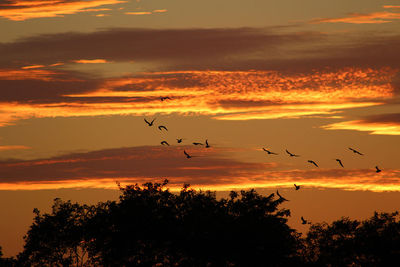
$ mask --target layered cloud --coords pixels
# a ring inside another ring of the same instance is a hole
[[[400,113],[391,113],[387,114],[384,114],[367,116],[360,120],[345,121],[343,122],[335,123],[323,126],[324,129],[335,130],[348,130],[365,131],[369,132],[374,135],[400,135]]]
[[[82,153],[78,153],[44,159],[24,161],[0,161],[0,188],[13,190],[22,189],[38,189],[86,187],[109,188],[115,188],[116,181],[122,184],[152,182],[169,179],[172,188],[180,188],[184,183],[188,183],[197,188],[217,190],[226,190],[236,188],[247,188],[262,187],[267,188],[282,187],[293,187],[293,183],[300,184],[304,187],[314,187],[341,188],[351,190],[400,191],[400,170],[384,170],[378,174],[372,169],[347,169],[294,170],[286,171],[278,170],[278,163],[257,163],[245,162],[226,158],[227,154],[223,149],[196,149],[192,147],[162,147],[138,147],[111,149]],[[183,153],[184,149],[194,157],[188,160]]]
[[[116,115],[124,115],[128,114],[138,116],[160,114],[209,115],[217,119],[232,120],[285,118],[294,118],[308,116],[336,116],[340,111],[345,109],[378,105],[392,98],[395,91],[390,82],[396,72],[391,69],[349,69],[336,71],[316,72],[309,74],[293,74],[274,71],[194,71],[146,73],[131,77],[104,79],[90,79],[69,73],[33,69],[14,71],[3,71],[0,84],[5,89],[2,93],[0,124],[6,125],[16,120],[29,118]],[[159,101],[161,96],[169,96],[167,101]]]
[[[32,0],[0,0],[0,17],[2,17],[14,21],[22,21],[37,18],[60,17],[69,14],[74,14],[84,12],[93,12],[109,10],[108,8],[104,8],[103,6],[113,5],[127,2],[128,1],[114,0],[91,0],[87,1],[77,0],[38,0],[40,1]]]
[[[71,33],[42,35],[0,45],[0,85],[2,89],[0,101],[0,125],[6,125],[20,119],[50,117],[117,115],[128,114],[138,116],[160,114],[197,114],[208,115],[221,120],[234,120],[292,118],[315,116],[337,117],[342,110],[383,104],[393,100],[399,91],[400,36],[382,36],[378,38],[359,37],[358,41],[354,39],[345,44],[336,41],[329,45],[322,45],[327,36],[316,33],[292,33],[278,34],[271,29],[240,28],[236,29],[182,29],[178,30],[126,29],[112,29],[91,33]],[[133,65],[148,64],[150,71],[110,78],[101,77],[99,72],[90,75],[77,71],[71,71],[71,66],[81,67],[95,62],[96,67],[113,68],[119,63],[132,61]],[[160,96],[169,96],[171,100],[160,102]]]

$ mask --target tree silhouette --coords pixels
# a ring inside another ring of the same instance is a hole
[[[375,213],[373,217],[367,220],[361,222],[347,218],[343,218],[330,224],[325,223],[312,225],[305,240],[305,251],[306,261],[312,263],[323,266],[393,266],[392,264],[397,261],[400,255],[400,224],[398,216],[398,212],[392,213]]]
[[[96,206],[73,204],[56,199],[54,203],[52,213],[42,215],[35,209],[36,216],[25,240],[24,250],[19,256],[20,262],[31,266],[81,266],[90,265],[113,266],[152,266],[156,265],[179,266],[279,266],[283,264],[294,264],[300,260],[297,256],[299,234],[286,224],[290,212],[286,209],[277,209],[282,200],[275,200],[273,194],[267,197],[262,196],[254,191],[231,192],[229,199],[217,199],[215,193],[208,191],[195,191],[186,184],[178,194],[174,194],[165,188],[167,181],[163,183],[147,183],[141,187],[137,185],[120,188],[121,194],[119,201],[100,203]]]
[[[118,201],[101,202],[90,206],[55,199],[51,213],[42,215],[36,208],[34,221],[25,237],[24,250],[17,257],[18,263],[13,259],[2,259],[0,250],[0,266],[390,266],[400,255],[400,223],[398,213],[375,213],[373,217],[364,221],[360,221],[343,218],[332,223],[322,223],[312,224],[305,239],[287,225],[287,217],[291,215],[289,209],[280,209],[279,205],[285,200],[274,195],[262,196],[254,190],[236,192],[232,191],[227,199],[217,199],[215,192],[205,191],[195,191],[185,184],[179,193],[172,193],[166,187],[168,180],[161,183],[147,183],[142,186],[136,184],[120,188],[121,194]]]

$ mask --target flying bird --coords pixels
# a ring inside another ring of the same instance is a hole
[[[279,200],[285,201],[289,201],[283,197],[279,194],[278,189],[277,192],[276,192],[279,197]]]
[[[302,217],[304,216],[301,216],[302,225],[303,224],[310,224],[310,222],[309,222]]]
[[[165,127],[166,126],[161,125],[159,126],[158,127],[158,128],[161,132],[163,128],[164,129],[167,131],[169,130]]]
[[[171,98],[167,96],[168,97],[161,97],[160,100],[163,101],[168,99],[171,100]]]
[[[206,148],[209,148],[210,146],[208,143],[208,142],[207,138],[205,142],[206,144]]]
[[[165,145],[170,146],[168,142],[167,141],[163,141],[162,140],[161,145]]]
[[[377,167],[379,166],[375,166],[376,170],[376,173],[378,173],[382,171],[382,170]]]
[[[293,154],[291,153],[286,149],[286,153],[290,155],[290,157],[299,157],[300,155]]]
[[[204,145],[201,143],[197,142],[193,142],[193,145]]]
[[[299,190],[300,189],[300,185],[298,185],[294,184],[295,188],[295,190]]]
[[[154,119],[150,122],[145,119],[144,120],[148,125],[149,126],[153,126],[153,122],[156,120]]]
[[[264,148],[262,149],[269,154],[270,156],[270,154],[277,155],[279,155],[277,153],[273,152],[270,151]]]
[[[341,160],[340,159],[336,159],[337,163],[338,162],[343,169],[344,167]]]
[[[362,155],[364,155],[358,151],[354,149],[349,147],[349,151],[350,150],[357,154]]]
[[[192,158],[191,154],[190,156],[184,149],[184,153],[188,159]]]
[[[177,143],[182,143],[182,139],[183,141],[182,137],[181,139],[176,139],[177,141]]]
[[[316,166],[317,167],[319,167],[316,162],[312,160],[308,160],[308,162]]]

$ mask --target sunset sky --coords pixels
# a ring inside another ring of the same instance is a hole
[[[3,214],[0,223],[0,243],[6,256],[16,255],[22,248],[22,238],[32,221],[34,207],[48,211],[54,197],[89,203],[118,198],[116,182],[127,184],[170,180],[169,187],[175,190],[187,182],[195,188],[217,190],[221,196],[231,189],[256,188],[262,193],[273,192],[277,189],[291,201],[284,205],[292,210],[291,224],[303,232],[307,229],[299,226],[300,215],[314,222],[336,219],[343,215],[359,219],[367,218],[375,211],[392,211],[399,209],[400,191],[400,0],[340,0],[332,1],[310,0],[251,0],[188,1],[168,0],[0,0],[0,191],[0,204]],[[193,146],[193,142],[205,143],[206,138],[211,147]],[[149,122],[155,118],[153,127],[146,126],[145,117]],[[295,192],[293,183],[301,185],[301,190]],[[354,154],[349,147],[359,150],[363,155]],[[279,155],[268,155],[262,148],[272,151]],[[289,157],[285,149],[301,157]],[[168,131],[158,129],[159,124],[166,126]],[[314,160],[320,167],[309,164],[308,160]],[[160,142],[166,140],[171,146],[162,146]],[[194,157],[187,160],[184,150]],[[343,169],[335,159],[342,159]],[[183,138],[182,143],[177,143],[176,138]],[[383,171],[376,173],[375,165]],[[161,102],[160,97],[170,97]]]

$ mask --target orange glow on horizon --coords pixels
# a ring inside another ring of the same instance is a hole
[[[306,171],[294,170],[292,171],[281,171],[265,173],[261,176],[269,178],[260,179],[260,175],[252,177],[240,176],[235,177],[235,183],[230,179],[218,178],[214,180],[223,182],[219,184],[198,184],[192,183],[191,187],[198,190],[225,191],[258,188],[277,188],[281,187],[288,188],[292,188],[294,183],[299,184],[304,188],[327,188],[340,189],[352,191],[371,191],[375,192],[394,191],[400,191],[400,170],[384,170],[385,174],[376,174],[372,169],[370,174],[360,172],[358,175],[352,173],[347,177],[335,177],[323,176],[316,178],[305,178],[300,175],[306,173]],[[124,186],[136,183],[140,185],[147,182],[160,182],[164,179],[168,179],[170,182],[167,187],[172,191],[179,191],[186,182],[184,177],[151,178],[139,177],[121,177],[119,178],[89,178],[91,179],[84,178],[71,180],[51,181],[0,183],[0,190],[39,190],[69,188],[90,188],[117,189],[116,182]],[[381,182],[386,179],[392,179],[392,182]]]

